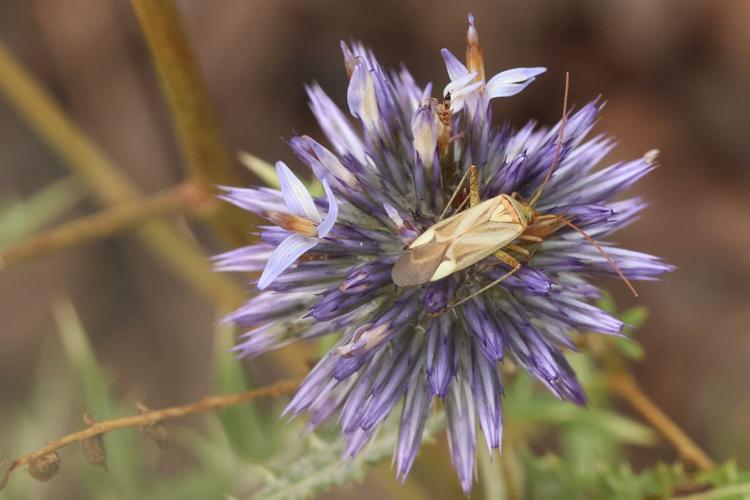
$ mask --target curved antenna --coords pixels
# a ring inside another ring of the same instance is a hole
[[[639,295],[632,284],[624,275],[613,259],[609,255],[594,239],[583,230],[571,222],[558,215],[551,215],[551,214],[546,217],[553,217],[576,231],[580,234],[597,249],[600,254],[606,259],[612,268],[627,286],[633,295],[637,298]]]
[[[530,208],[534,206],[541,196],[552,174],[558,163],[561,150],[565,127],[567,122],[567,110],[569,90],[569,72],[566,72],[565,77],[565,82],[563,106],[561,123],[556,146],[554,153],[552,162],[542,183],[537,191],[533,196],[529,203]]]

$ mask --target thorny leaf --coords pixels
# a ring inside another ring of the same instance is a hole
[[[343,449],[343,442],[339,440],[319,446],[317,442],[315,448],[310,450],[303,456],[280,471],[274,480],[251,497],[255,500],[291,500],[311,497],[334,486],[344,484],[353,480],[360,480],[364,475],[366,466],[378,462],[391,453],[395,446],[398,432],[398,425],[387,425],[380,432],[359,456],[350,463],[343,465],[340,460]],[[440,412],[432,415],[426,423],[423,441],[427,441],[445,425],[444,413]]]

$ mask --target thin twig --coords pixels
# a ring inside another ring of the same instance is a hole
[[[113,206],[95,214],[74,220],[27,239],[0,251],[0,271],[12,265],[24,263],[41,256],[52,253],[77,245],[106,237],[144,221],[169,214],[187,211],[193,214],[200,214],[213,207],[213,203],[208,203],[200,187],[188,182],[141,199]]]
[[[207,188],[216,185],[235,185],[239,183],[238,173],[234,168],[232,159],[222,139],[217,118],[190,45],[177,8],[173,0],[131,0],[133,7],[155,63],[163,91],[166,97],[177,137],[190,175],[194,181],[203,183]],[[247,214],[224,205],[214,219],[214,223],[232,243],[243,243],[247,241],[247,229],[251,220]]]
[[[144,412],[138,415],[94,423],[85,429],[48,442],[47,446],[31,453],[15,459],[7,469],[5,480],[11,472],[22,466],[29,464],[39,458],[54,452],[69,444],[83,441],[94,436],[125,428],[138,427],[144,428],[165,420],[178,418],[195,413],[223,409],[263,397],[275,397],[291,392],[298,386],[300,379],[280,381],[268,386],[234,394],[207,397],[194,403]]]
[[[620,370],[608,376],[608,383],[611,390],[622,398],[634,408],[647,421],[663,435],[675,448],[684,459],[692,463],[700,469],[705,471],[713,469],[715,465],[706,453],[673,421],[653,402],[647,396],[638,385],[634,377],[625,371]]]
[[[63,162],[72,171],[79,175],[99,202],[106,206],[130,202],[139,199],[140,193],[136,186],[122,174],[122,170],[66,115],[61,107],[35,79],[13,56],[0,41],[0,91],[22,118]],[[138,230],[138,235],[164,266],[202,293],[210,300],[224,309],[234,308],[244,301],[246,295],[243,289],[225,275],[214,272],[206,256],[194,244],[162,220],[155,220],[144,223]],[[304,353],[293,346],[271,353],[287,374],[299,374],[305,370]]]
[[[41,85],[18,62],[2,43],[0,43],[0,90],[19,114],[60,159],[87,184],[98,201],[106,206],[129,202],[139,198],[138,190],[106,154],[69,118]],[[213,272],[205,256],[173,229],[161,221],[152,221],[142,227],[140,234],[150,248],[161,258],[163,263],[213,300],[230,307],[238,305],[243,299],[244,294],[241,288],[224,276]]]

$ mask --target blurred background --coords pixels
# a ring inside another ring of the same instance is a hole
[[[637,335],[648,354],[633,370],[645,391],[713,456],[750,465],[750,227],[750,27],[750,3],[745,0],[516,1],[429,2],[412,0],[324,1],[187,0],[178,2],[229,148],[301,167],[284,142],[296,132],[323,137],[308,109],[303,85],[317,80],[342,107],[346,102],[346,78],[338,46],[339,39],[358,39],[371,47],[385,67],[406,64],[420,84],[431,80],[440,89],[448,80],[439,51],[442,46],[463,55],[467,11],[476,16],[488,74],[516,66],[546,66],[549,71],[519,96],[495,103],[496,116],[520,125],[532,117],[547,125],[559,119],[565,70],[571,73],[570,101],[579,106],[601,94],[608,103],[596,131],[611,133],[619,142],[611,161],[636,157],[653,148],[660,149],[659,168],[632,189],[651,203],[642,220],[617,235],[623,246],[659,255],[679,268],[662,282],[640,284],[641,299],[634,300],[619,282],[608,283],[621,307],[645,305],[651,317]],[[4,410],[25,405],[43,363],[54,364],[64,357],[51,304],[67,299],[74,305],[101,365],[111,378],[114,397],[121,402],[143,400],[154,407],[185,403],[214,391],[215,307],[160,265],[131,232],[122,235],[75,248],[0,272],[0,341],[0,435],[7,436],[14,422]],[[184,171],[149,52],[129,3],[124,0],[14,0],[0,3],[0,38],[142,191],[153,192],[181,181]],[[47,226],[97,211],[97,205],[79,189],[57,185],[69,172],[4,101],[0,100],[0,201],[27,201],[51,184],[63,190],[67,209],[45,221]],[[326,494],[332,499],[366,491],[374,499],[398,491],[385,463],[368,475],[364,486],[351,486]],[[254,380],[266,383],[285,374],[267,359],[245,363]],[[179,469],[189,459],[177,448],[154,459],[154,474]],[[53,428],[38,428],[36,448],[47,437],[80,426],[74,410]],[[420,457],[412,487],[429,488],[432,466],[449,468],[445,456],[428,467]],[[636,464],[675,458],[667,446],[636,454]],[[199,231],[202,246],[209,255],[230,248],[219,239]],[[75,478],[57,479],[75,495]],[[67,399],[66,392],[53,392],[57,406]],[[451,472],[445,487],[458,491]],[[256,181],[244,171],[248,184]]]

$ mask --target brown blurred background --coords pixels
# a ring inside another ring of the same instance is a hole
[[[647,359],[635,369],[644,389],[717,459],[738,455],[746,467],[750,464],[750,142],[750,4],[747,0],[511,1],[432,2],[412,0],[349,1],[189,1],[179,3],[231,151],[245,149],[266,160],[282,160],[300,166],[283,141],[296,131],[322,137],[307,107],[303,84],[317,80],[341,106],[345,106],[346,81],[337,40],[357,38],[372,47],[384,66],[406,63],[418,82],[433,81],[439,89],[447,82],[440,47],[462,54],[467,11],[475,13],[489,74],[508,67],[545,65],[550,70],[519,97],[496,103],[496,115],[518,125],[533,117],[548,125],[559,117],[564,71],[571,71],[571,101],[580,105],[601,94],[608,102],[597,130],[612,133],[620,142],[611,160],[634,158],[653,148],[661,149],[660,167],[634,189],[651,203],[642,220],[617,236],[624,246],[660,255],[680,268],[660,283],[642,284],[639,303],[651,309],[651,318],[638,335],[647,350]],[[0,274],[0,314],[3,318],[0,358],[0,406],[23,399],[42,347],[53,329],[48,302],[64,293],[72,298],[92,338],[100,360],[114,375],[117,395],[145,397],[153,405],[179,403],[204,394],[210,387],[213,308],[164,269],[129,234],[64,252]],[[0,3],[0,36],[97,142],[126,169],[128,176],[149,193],[177,182],[183,171],[149,55],[129,4],[124,0],[14,0]],[[26,196],[68,173],[4,102],[0,102],[0,195]],[[618,282],[610,283],[622,307],[637,303]],[[223,245],[206,241],[207,252],[220,251]],[[97,207],[84,203],[76,213],[90,213]]]

